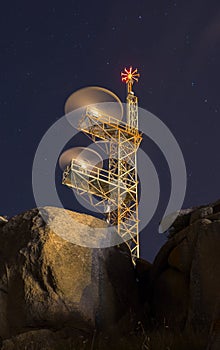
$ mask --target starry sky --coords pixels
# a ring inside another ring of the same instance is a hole
[[[189,1],[140,0],[134,1],[58,1],[32,2],[24,0],[20,2],[6,2],[2,5],[0,14],[1,40],[0,59],[1,63],[0,98],[0,151],[1,155],[0,208],[0,215],[12,216],[36,206],[32,191],[32,165],[35,152],[42,137],[48,128],[64,114],[63,109],[66,98],[74,91],[87,85],[96,85],[105,87],[113,91],[124,101],[125,97],[125,86],[121,83],[120,72],[126,66],[138,67],[141,74],[140,82],[135,86],[135,91],[139,98],[139,105],[159,117],[169,128],[175,136],[182,150],[186,162],[188,181],[187,191],[184,204],[185,208],[208,203],[220,198],[219,187],[220,166],[219,157],[220,107],[219,91],[220,63],[220,1],[195,0]],[[159,174],[162,191],[160,203],[153,219],[145,231],[141,233],[141,256],[151,261],[166,237],[158,234],[157,227],[166,205],[170,190],[169,174],[165,161],[156,146],[146,140],[144,146],[146,151],[151,158]],[[83,211],[68,198],[67,207],[74,210]]]

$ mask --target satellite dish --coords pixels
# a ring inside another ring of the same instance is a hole
[[[72,160],[74,160],[76,164],[80,166],[84,169],[90,171],[97,171],[97,169],[93,167],[97,166],[96,167],[101,169],[103,165],[103,162],[101,156],[95,151],[91,149],[84,147],[74,147],[63,152],[59,159],[59,165],[62,170],[63,170],[70,164]]]
[[[65,104],[64,110],[66,114],[70,113],[77,109],[91,105],[95,108],[99,109],[104,113],[113,117],[121,121],[123,117],[123,106],[118,96],[111,91],[107,89],[101,87],[93,86],[90,87],[86,87],[76,91],[70,95]]]

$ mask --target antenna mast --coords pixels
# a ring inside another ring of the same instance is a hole
[[[138,82],[138,77],[139,79],[140,75],[137,71],[137,69],[133,70],[132,71],[132,67],[128,68],[130,69],[125,68],[123,72],[121,74],[123,83],[124,82],[126,82],[127,86],[127,99],[126,97],[127,105],[127,123],[131,128],[132,129],[138,129],[138,100],[137,96],[135,96],[133,90],[132,92],[133,85],[135,81]]]
[[[108,170],[97,168],[88,160],[88,169],[92,167],[92,171],[86,172],[74,157],[63,173],[63,179],[62,183],[69,187],[74,188],[92,204],[98,207],[98,204],[93,202],[93,195],[100,198],[100,205],[105,206],[106,217],[106,221],[110,224],[116,227],[118,234],[128,245],[130,249],[133,262],[139,257],[138,200],[137,156],[137,151],[142,139],[138,129],[138,99],[132,90],[134,82],[138,80],[139,74],[130,67],[129,69],[125,68],[121,75],[122,79],[127,85],[127,108],[126,123],[104,113],[100,110],[92,106],[88,106],[78,128],[82,131],[96,143],[101,140],[106,142],[109,145],[105,149],[109,159]]]

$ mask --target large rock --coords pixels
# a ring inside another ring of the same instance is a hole
[[[139,349],[143,347],[154,349],[163,348],[199,350],[219,350],[220,330],[220,286],[219,282],[220,268],[220,201],[213,204],[182,211],[174,223],[168,240],[157,255],[153,265],[141,259],[137,259],[135,272],[132,264],[129,250],[126,244],[107,248],[115,238],[113,233],[109,233],[105,222],[90,216],[50,207],[43,208],[41,212],[47,220],[47,226],[36,208],[0,224],[0,334],[3,350],[24,349],[32,343],[34,349],[107,349]],[[140,316],[138,303],[146,304],[141,308],[144,312]],[[137,320],[141,321],[135,331],[132,327]],[[140,289],[137,294],[137,280]]]
[[[128,323],[130,316],[137,305],[137,295],[135,275],[130,253],[126,244],[107,248],[92,248],[93,243],[101,240],[103,245],[106,238],[105,234],[106,226],[105,222],[88,215],[67,211],[57,208],[46,207],[42,210],[48,218],[49,226],[45,224],[38,210],[34,209],[12,218],[0,228],[0,337],[7,338],[31,330],[45,328],[56,330],[65,327],[70,327],[90,332],[101,329],[105,330],[123,318]],[[81,246],[72,243],[82,236],[85,243],[91,247]],[[71,225],[67,224],[63,218],[67,213],[71,218]],[[56,233],[62,231],[62,237]]]
[[[153,318],[163,326],[165,323],[169,329],[187,331],[188,333],[199,332],[204,347],[207,341],[214,324],[219,324],[220,316],[220,285],[219,281],[220,271],[220,201],[210,205],[183,212],[180,218],[177,218],[175,227],[166,244],[160,250],[147,276],[146,301],[147,308],[151,305],[151,314]],[[215,327],[215,339],[219,339],[220,329]],[[177,232],[177,227],[182,228]]]

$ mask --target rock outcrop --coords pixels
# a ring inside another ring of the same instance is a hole
[[[11,219],[0,220],[0,349],[5,350],[28,349],[38,350],[89,349],[120,349],[133,350],[147,348],[154,350],[169,348],[173,350],[216,350],[220,348],[220,201],[210,205],[181,211],[168,234],[168,239],[157,255],[153,265],[142,259],[137,260],[135,270],[132,263],[129,249],[126,244],[106,248],[114,237],[107,231],[107,224],[103,221],[90,216],[57,208],[45,207],[40,210],[47,219],[47,226],[36,208]]]
[[[203,344],[211,337],[212,328],[220,335],[220,328],[216,331],[216,327],[220,322],[220,284],[219,280],[220,272],[220,201],[210,205],[183,211],[175,221],[170,231],[168,241],[160,250],[150,270],[146,267],[146,277],[143,284],[145,289],[146,303],[148,311],[150,306],[150,312],[157,324],[165,325],[170,329],[182,331],[187,330],[197,333],[199,337],[203,337]]]
[[[72,328],[72,334],[78,330],[78,339],[85,340],[79,333],[84,332],[92,335],[95,330],[104,331],[120,323],[120,319],[129,328],[131,316],[137,308],[137,287],[134,269],[131,259],[129,250],[126,244],[105,248],[91,248],[70,243],[70,237],[74,242],[74,236],[83,235],[85,242],[104,239],[104,232],[103,237],[97,234],[97,228],[106,228],[106,222],[87,215],[66,211],[72,218],[70,227],[65,225],[62,219],[64,209],[45,207],[44,211],[48,216],[50,226],[46,225],[37,209],[31,210],[20,215],[14,217],[0,227],[0,338],[5,339],[3,349],[13,349],[13,342],[16,338],[22,345],[27,333],[27,339],[46,338],[45,334],[56,343],[57,331]],[[54,223],[60,223],[66,239],[57,235],[52,228]],[[40,330],[39,337],[35,334]],[[12,336],[14,340],[10,340]]]

